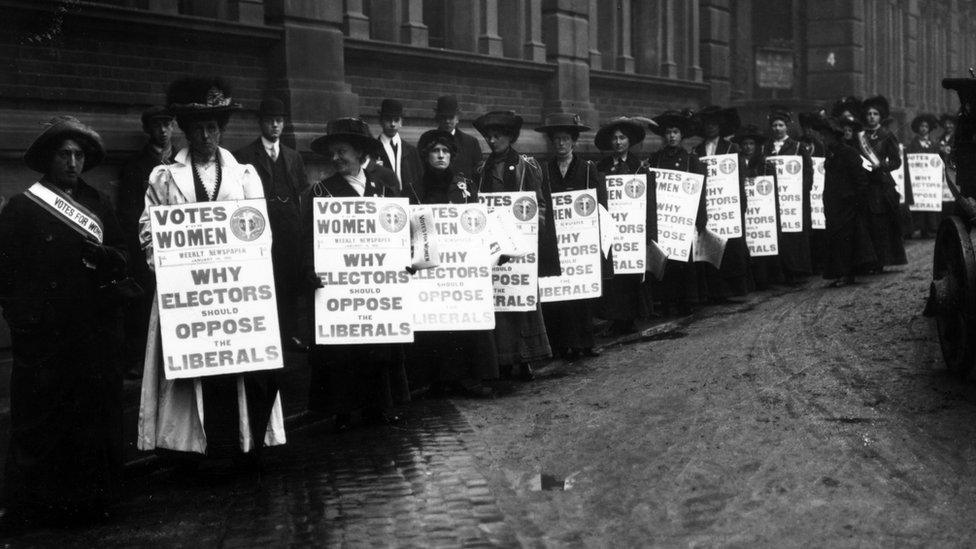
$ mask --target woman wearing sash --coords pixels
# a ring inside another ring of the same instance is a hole
[[[931,136],[931,132],[936,130],[939,126],[939,122],[934,115],[926,112],[915,117],[910,124],[915,135],[905,150],[906,154],[924,153],[933,154],[940,154],[939,144]],[[914,230],[910,233],[918,231],[920,238],[933,238],[937,231],[942,216],[941,212],[923,211],[913,211],[910,216],[911,225]],[[911,176],[909,166],[906,165],[906,186],[910,186]]]
[[[770,132],[770,137],[761,148],[764,161],[771,156],[789,155],[802,157],[802,209],[803,215],[802,230],[798,232],[783,232],[780,225],[778,229],[779,237],[779,255],[785,282],[789,284],[795,284],[812,272],[808,232],[810,224],[809,219],[809,195],[812,185],[812,167],[809,156],[798,141],[789,136],[788,125],[793,122],[791,115],[784,110],[774,109],[768,117]],[[767,164],[765,174],[776,176],[775,169]]]
[[[667,111],[652,119],[657,124],[651,129],[663,138],[665,146],[650,156],[648,160],[649,167],[700,174],[705,173],[697,155],[684,149],[681,145],[683,138],[691,133],[691,119],[688,113],[675,111]],[[654,287],[660,288],[660,297],[664,310],[664,314],[675,313],[681,315],[690,314],[693,304],[699,303],[707,297],[707,291],[703,287],[703,278],[699,273],[699,266],[692,261],[679,261],[668,259],[666,265],[664,279]],[[702,187],[695,225],[698,230],[704,230],[707,223],[706,202],[707,188]],[[655,225],[649,232],[649,237],[657,239],[656,216]],[[652,204],[651,195],[655,197],[653,202],[656,208],[656,186],[649,185],[655,192],[650,194],[648,201]]]
[[[395,403],[409,400],[409,390],[404,369],[403,348],[398,344],[382,343],[366,344],[313,345],[308,357],[310,370],[308,410],[317,416],[334,416],[336,430],[343,430],[352,426],[353,412],[359,412],[364,423],[397,423],[400,419],[394,410]],[[370,161],[379,154],[381,145],[378,139],[373,138],[366,123],[358,118],[341,118],[327,122],[326,134],[312,141],[310,149],[331,161],[335,173],[310,187],[302,200],[303,218],[303,268],[309,291],[321,287],[322,283],[314,268],[313,207],[315,198],[397,197],[398,181],[394,172]]]
[[[414,344],[407,346],[407,359],[410,366],[411,381],[431,382],[435,393],[456,392],[462,395],[477,398],[488,398],[494,396],[494,390],[484,382],[497,379],[499,375],[493,330],[465,330],[459,331],[415,332]],[[422,134],[417,145],[424,168],[422,186],[423,194],[420,198],[420,204],[434,204],[465,203],[472,184],[470,179],[454,172],[450,164],[458,151],[458,145],[452,133],[435,128]]]
[[[867,205],[871,213],[868,224],[878,263],[869,270],[873,272],[882,272],[885,266],[907,264],[899,215],[899,199],[891,171],[899,168],[902,162],[897,140],[890,131],[882,127],[882,122],[890,116],[889,105],[886,98],[880,95],[864,100],[863,107],[865,128],[858,136],[860,153],[872,164],[868,174],[870,192]]]
[[[233,466],[256,466],[259,448],[285,443],[285,438],[281,400],[274,371],[219,375],[167,381],[163,372],[158,304],[154,304],[150,320],[139,420],[138,449],[147,451],[156,449],[205,454],[206,460],[188,461],[214,472],[226,472]],[[220,78],[190,78],[174,81],[167,93],[168,107],[185,135],[188,146],[177,153],[172,164],[157,166],[151,174],[145,200],[146,208],[140,220],[140,240],[151,268],[153,264],[152,238],[150,231],[149,208],[153,206],[250,199],[264,197],[261,179],[250,165],[240,165],[229,151],[219,146],[221,137],[232,112],[241,107],[232,100],[229,88]]]
[[[12,197],[0,214],[0,305],[11,332],[13,364],[10,379],[10,440],[5,472],[3,528],[9,533],[34,525],[81,523],[103,519],[108,505],[117,498],[121,482],[122,442],[122,357],[121,300],[113,293],[113,282],[125,277],[126,264],[125,241],[109,200],[80,178],[81,173],[97,166],[106,155],[99,134],[73,117],[56,117],[24,154],[26,165],[44,176],[24,193]]]
[[[581,124],[579,115],[565,113],[547,115],[544,125],[534,129],[546,135],[555,154],[553,158],[543,166],[543,177],[548,181],[551,192],[562,192],[592,189],[596,191],[598,203],[606,207],[607,203],[606,187],[599,177],[598,170],[592,162],[580,158],[574,153],[580,133],[591,128]],[[566,301],[543,303],[543,311],[551,348],[556,356],[571,360],[580,356],[593,357],[600,355],[594,348],[593,317],[593,298]]]
[[[765,175],[764,159],[761,155],[761,148],[767,137],[756,125],[747,125],[740,129],[732,139],[740,148],[739,159],[740,183],[740,190],[743,201],[742,205],[744,229],[745,231],[745,213],[749,201],[745,189],[745,179]],[[782,281],[782,269],[778,255],[771,256],[750,256],[750,271],[755,289],[760,290],[768,289],[771,285]],[[777,191],[774,184],[773,189],[774,197],[778,196]],[[777,227],[778,225],[778,210],[775,214]]]
[[[473,125],[482,135],[491,149],[489,157],[478,167],[470,201],[477,202],[478,193],[526,191],[533,191],[537,198],[539,226],[538,251],[538,276],[556,276],[560,274],[558,250],[551,212],[551,194],[543,179],[541,167],[533,158],[519,154],[512,146],[518,139],[523,120],[512,111],[493,111],[483,115],[474,121]],[[513,376],[525,381],[533,379],[532,364],[549,357],[551,353],[540,304],[537,302],[534,311],[496,312],[495,338],[499,367],[503,377]]]
[[[597,162],[596,168],[600,174],[597,179],[603,180],[604,176],[643,173],[648,174],[648,201],[652,192],[651,178],[647,171],[647,167],[631,149],[641,143],[645,138],[646,133],[643,125],[636,121],[625,117],[620,117],[603,126],[598,130],[594,139],[595,146],[602,151],[611,151],[610,155]],[[641,316],[641,303],[645,302],[650,305],[650,283],[642,284],[643,274],[612,274],[608,272],[602,301],[604,309],[604,316],[611,321],[608,331],[611,335],[620,335],[636,332],[636,319]],[[648,213],[648,222],[656,222],[656,214]],[[649,201],[648,212],[654,212]]]
[[[708,294],[713,301],[724,302],[735,296],[742,296],[748,293],[750,284],[749,255],[744,233],[739,238],[728,238],[720,269],[703,262],[700,267],[704,274]],[[739,149],[737,144],[724,138],[734,135],[740,124],[740,120],[736,109],[711,106],[698,111],[693,117],[694,127],[704,140],[691,151],[699,157],[730,154],[738,155]],[[741,188],[742,179],[740,175],[740,207],[745,201],[745,195]]]

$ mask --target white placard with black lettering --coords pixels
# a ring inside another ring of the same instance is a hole
[[[405,269],[411,264],[408,200],[403,198],[363,197],[359,198],[314,198],[313,206],[314,267],[323,284],[315,293],[315,341],[320,345],[412,342],[410,276]]]
[[[658,245],[671,261],[691,261],[691,248],[696,236],[695,227],[704,180],[704,175],[680,171],[652,168],[656,181],[657,221]]]
[[[152,234],[164,371],[166,379],[188,378],[280,368],[283,364],[271,255],[272,235],[269,227],[265,199],[150,206],[149,215]]]
[[[479,203],[484,204],[489,212],[507,218],[505,225],[515,227],[515,233],[511,235],[517,246],[525,254],[514,258],[504,264],[495,266],[492,272],[495,312],[527,311],[536,310],[538,301],[538,272],[537,257],[539,230],[539,210],[535,193],[528,191],[517,192],[480,193],[478,197]]]
[[[739,182],[739,166],[737,154],[702,156],[701,161],[706,167],[706,209],[708,217],[707,229],[727,239],[741,237],[743,233],[741,209],[741,200]]]
[[[803,232],[803,157],[796,155],[783,155],[766,157],[766,166],[775,169],[778,193],[780,224],[781,231],[785,233]]]
[[[542,302],[566,301],[599,298],[602,292],[599,212],[596,191],[592,189],[584,190],[552,193],[554,221],[560,260],[561,276],[539,277],[540,298]]]
[[[450,331],[489,330],[495,327],[494,303],[488,242],[487,215],[485,207],[479,204],[437,204],[411,207],[414,212],[428,211],[438,248],[438,266],[417,271],[411,278],[411,290],[413,294],[412,324],[414,331]]]
[[[944,166],[939,154],[923,153],[910,153],[906,155],[914,203],[908,207],[913,211],[926,211],[941,212],[942,208],[944,180]]]
[[[819,230],[826,229],[826,224],[824,211],[823,196],[825,181],[825,157],[811,157],[812,169],[812,185],[810,194],[811,224],[812,229]]]
[[[608,210],[613,220],[612,247],[612,257],[615,274],[643,274],[645,270],[646,256],[646,241],[647,175],[643,174],[607,175],[605,179],[608,195]]]
[[[747,246],[752,257],[771,256],[778,256],[778,245],[776,211],[777,205],[775,194],[775,180],[771,175],[745,179],[745,189],[747,206],[745,220],[745,230]]]

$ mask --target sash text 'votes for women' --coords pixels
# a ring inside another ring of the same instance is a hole
[[[613,220],[612,246],[614,270],[614,274],[643,274],[645,270],[646,256],[647,174],[607,175],[605,179],[608,195],[608,210]]]
[[[167,379],[198,377],[283,367],[271,257],[272,238],[264,199],[199,203],[151,207],[149,213],[154,255],[164,371]]]
[[[413,332],[410,321],[410,276],[406,270],[411,262],[408,202],[405,198],[364,197],[360,198],[315,198],[313,204],[313,222],[314,268],[324,286],[315,292],[315,338],[317,345],[413,342]]]
[[[490,227],[505,234],[501,235],[512,241],[518,250],[518,255],[513,257],[505,264],[495,266],[492,271],[495,308],[496,312],[527,311],[536,310],[538,298],[538,275],[537,257],[539,230],[539,210],[535,193],[527,191],[514,192],[479,193],[478,201],[487,208]]]
[[[552,200],[561,269],[561,276],[539,277],[539,290],[542,302],[564,301],[599,298],[602,292],[600,241],[600,227],[597,197],[594,189],[552,193]]]

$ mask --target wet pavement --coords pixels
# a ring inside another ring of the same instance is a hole
[[[109,524],[84,529],[42,530],[5,540],[6,546],[113,547],[260,547],[315,546],[483,547],[515,545],[517,539],[499,511],[485,479],[474,462],[474,454],[485,450],[469,443],[471,429],[449,401],[427,400],[412,404],[402,425],[359,429],[338,434],[314,425],[290,434],[287,446],[272,449],[264,457],[264,474],[254,473],[223,479],[165,469],[129,482],[128,495]]]

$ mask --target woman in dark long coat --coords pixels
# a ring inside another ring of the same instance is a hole
[[[614,120],[599,129],[594,139],[595,146],[602,151],[610,151],[610,155],[604,157],[597,162],[596,168],[602,176],[643,173],[647,174],[647,167],[632,149],[644,140],[646,133],[643,126],[639,122],[622,117]],[[603,300],[604,316],[610,321],[609,334],[618,335],[636,332],[635,321],[641,316],[642,310],[641,303],[651,301],[646,295],[650,290],[650,286],[642,283],[643,276],[638,274],[612,274],[606,281]],[[652,196],[648,193],[648,219],[656,221],[656,217],[650,201]],[[652,187],[648,173],[648,190]]]
[[[770,137],[762,147],[762,155],[764,159],[777,155],[793,155],[802,157],[803,186],[802,191],[803,198],[802,209],[804,213],[803,230],[799,232],[784,232],[779,230],[779,255],[785,280],[788,284],[795,283],[812,272],[808,230],[810,223],[809,218],[810,204],[809,195],[812,185],[812,166],[808,155],[805,155],[800,143],[788,135],[788,128],[792,121],[791,114],[781,110],[775,110],[769,115]],[[772,167],[767,167],[765,174],[776,175]]]
[[[535,193],[539,210],[538,277],[560,275],[558,250],[552,217],[551,194],[542,175],[542,169],[533,158],[519,154],[513,147],[520,134],[522,118],[511,111],[492,111],[476,119],[473,124],[486,140],[492,152],[479,168],[470,200],[475,202],[480,192],[502,192],[531,191]],[[532,380],[532,364],[552,356],[539,302],[533,311],[496,312],[495,340],[500,372],[504,378],[511,375],[523,380]]]
[[[748,125],[740,129],[732,139],[740,148],[739,162],[740,182],[740,191],[743,198],[743,221],[745,225],[745,212],[748,207],[748,198],[745,191],[745,179],[764,175],[765,171],[764,160],[760,152],[763,144],[767,138],[756,125]],[[770,285],[782,282],[783,278],[781,264],[778,256],[759,256],[749,258],[750,264],[750,271],[755,289],[761,290],[769,289]],[[778,192],[774,184],[773,188],[774,196],[778,196]],[[778,227],[778,210],[776,216]]]
[[[857,150],[844,143],[843,137],[846,129],[856,133],[861,130],[860,123],[852,118],[830,118],[815,122],[815,129],[820,132],[826,146],[824,201],[824,210],[826,221],[827,252],[823,275],[825,279],[835,281],[830,285],[852,284],[857,270],[876,261],[867,227],[866,210],[866,201],[869,191],[867,173],[862,167],[860,155]]]
[[[657,125],[651,129],[664,139],[665,147],[649,156],[648,162],[649,168],[656,168],[702,174],[704,169],[696,155],[685,150],[681,145],[682,139],[690,134],[691,120],[688,114],[676,111],[667,111],[652,119]],[[688,314],[694,304],[701,302],[707,295],[698,267],[694,262],[677,261],[669,259],[666,264],[664,279],[654,287],[660,289],[659,295],[665,313]],[[698,230],[704,230],[707,222],[706,203],[707,188],[703,187],[695,223]],[[648,185],[655,192],[649,192],[649,204],[653,199],[656,205],[656,186]],[[653,229],[649,231],[649,237],[657,239],[656,216]]]
[[[935,116],[929,113],[924,113],[915,117],[910,124],[915,135],[905,149],[906,154],[926,153],[931,154],[940,154],[939,145],[931,136],[931,132],[938,128],[939,123]],[[935,236],[942,216],[941,212],[923,211],[915,211],[910,214],[911,225],[914,231],[918,231],[921,238],[931,238]],[[911,176],[910,167],[906,166],[906,187],[910,186]]]
[[[826,112],[823,108],[813,111],[800,113],[799,118],[801,133],[799,140],[801,153],[806,158],[810,158],[810,187],[812,191],[814,169],[812,161],[813,157],[824,158],[826,154],[826,148],[819,134],[812,126],[816,120],[826,116]],[[812,203],[811,207],[804,211],[804,229],[808,235],[811,259],[812,273],[822,273],[826,254],[826,237],[823,230],[814,230],[812,224]]]
[[[394,410],[395,403],[409,398],[403,366],[403,352],[400,344],[314,345],[309,354],[310,373],[308,411],[325,416],[335,415],[337,429],[350,425],[352,412],[359,411],[367,422],[393,423],[399,419]],[[313,223],[313,201],[320,197],[397,197],[395,173],[385,168],[363,169],[362,165],[368,156],[378,153],[379,141],[372,137],[366,124],[357,118],[342,118],[327,123],[327,134],[316,139],[311,144],[312,150],[331,160],[336,173],[310,187],[302,202],[303,212],[303,240],[305,277],[311,289],[322,287],[314,268]]]
[[[580,133],[590,129],[580,123],[579,115],[570,114],[555,114],[547,117],[544,126],[538,127],[536,131],[546,134],[555,153],[554,157],[543,166],[543,177],[548,181],[551,192],[560,192],[595,189],[599,204],[607,206],[607,193],[605,184],[598,176],[598,170],[592,162],[579,158],[574,152]],[[579,356],[599,356],[594,349],[593,316],[593,299],[575,300],[543,303],[543,311],[551,348],[556,356],[573,359]]]
[[[899,198],[890,172],[900,167],[902,162],[897,140],[893,134],[882,126],[882,121],[888,118],[890,112],[887,99],[882,96],[876,96],[864,100],[863,109],[865,126],[863,132],[859,135],[860,153],[872,162],[872,169],[868,172],[869,188],[868,207],[871,213],[869,227],[877,258],[877,263],[871,270],[877,272],[882,271],[885,266],[906,264],[907,260],[903,241],[899,210]]]
[[[412,383],[419,377],[433,385],[438,391],[456,391],[463,395],[480,398],[493,396],[493,390],[483,381],[497,379],[499,374],[493,330],[465,330],[458,331],[416,332],[414,343],[406,348]],[[450,163],[459,150],[453,134],[436,128],[421,135],[418,146],[424,170],[420,204],[431,204],[465,203],[465,194],[473,185],[470,179],[455,173]]]
[[[719,270],[707,263],[701,263],[701,269],[704,273],[708,294],[713,301],[725,301],[734,296],[741,296],[748,293],[750,284],[748,248],[743,231],[742,237],[728,238],[723,258]],[[734,135],[740,124],[740,120],[735,108],[705,107],[694,115],[696,129],[701,129],[702,142],[691,150],[698,157],[739,153],[739,148],[737,144],[724,138]],[[742,179],[740,173],[740,206],[744,213],[745,195],[742,189]]]
[[[10,381],[10,442],[6,465],[4,496],[7,511],[3,526],[8,532],[35,523],[98,520],[118,494],[121,480],[122,436],[121,301],[104,289],[124,276],[126,265],[125,240],[109,201],[81,179],[80,174],[98,165],[105,155],[101,140],[95,131],[72,117],[58,117],[24,154],[27,166],[45,175],[26,192],[14,196],[0,214],[0,304],[11,331],[13,363]],[[100,227],[100,231],[86,231],[48,205],[58,200],[71,204],[76,211],[87,213]]]

